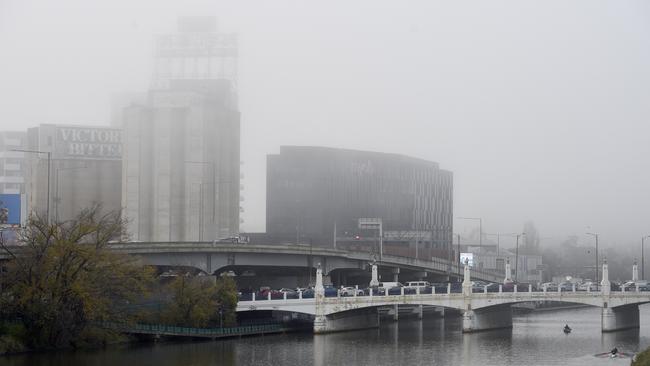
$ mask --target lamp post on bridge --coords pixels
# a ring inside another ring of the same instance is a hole
[[[520,234],[516,234],[516,250],[515,269],[515,282],[519,281],[518,280],[518,253],[519,241],[519,237],[527,235],[525,234],[527,233],[522,233]]]
[[[650,238],[650,235],[645,235],[647,236],[643,236],[641,240],[641,268],[642,266],[641,274],[642,272],[641,279],[644,280],[645,280],[644,269],[644,262],[645,264],[644,255],[644,242],[646,238]]]
[[[595,282],[598,283],[599,279],[599,272],[598,265],[599,267],[598,256],[598,234],[594,233],[587,232],[586,234],[594,237],[595,239]]]

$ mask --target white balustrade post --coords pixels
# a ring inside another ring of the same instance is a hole
[[[432,295],[435,295],[436,293],[436,287],[434,286],[432,286]]]
[[[514,293],[517,293],[518,291],[518,286],[516,283],[514,286]]]
[[[322,270],[320,267],[320,262],[316,271],[315,295],[317,298],[320,294],[321,297],[324,296],[324,292],[323,279]]]
[[[574,282],[572,285],[572,292],[576,292],[576,287]]]
[[[608,267],[606,259],[603,262],[602,275],[601,288],[601,292],[603,296],[609,296],[611,292],[611,286],[610,282],[608,278]]]
[[[466,262],[464,266],[464,277],[462,285],[462,288],[464,296],[471,296],[472,292],[472,285],[471,280],[470,269],[467,259]]]
[[[638,282],[638,267],[636,259],[635,260],[633,266],[632,281],[636,282],[637,280]]]
[[[506,259],[505,270],[505,275],[504,284],[512,282],[511,270],[511,266],[509,260],[509,258]]]
[[[303,296],[302,290],[301,290],[297,293],[299,293],[299,299],[302,300]]]
[[[447,294],[451,294],[451,283],[448,283],[447,290]]]
[[[371,297],[372,299],[373,295],[373,290],[371,287],[369,290],[369,297]]]
[[[417,287],[416,290],[416,295],[420,295],[420,287]]]
[[[287,292],[283,292],[283,300],[286,301],[287,299]]]
[[[269,300],[270,302],[271,298],[271,291],[270,289],[267,295],[267,300]]]
[[[532,292],[532,284],[529,284],[529,293]]]
[[[256,300],[255,296],[256,298],[256,295],[254,291],[252,294],[252,301],[255,302]]]
[[[404,287],[400,287],[400,295],[403,296],[404,296]]]
[[[483,289],[484,294],[487,294],[488,292],[488,287],[486,284]]]
[[[501,287],[504,285],[500,284],[499,285],[499,293],[502,293],[503,288]]]
[[[369,286],[372,287],[377,287],[379,284],[378,278],[378,274],[377,265],[373,263],[371,271],[371,280]]]
[[[544,294],[545,293],[547,292],[547,284],[543,284],[542,289]]]

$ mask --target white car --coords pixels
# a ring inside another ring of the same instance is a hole
[[[358,289],[354,287],[344,287],[340,288],[339,292],[341,296],[355,296],[355,292],[357,296],[361,296],[364,295],[364,291],[360,289]]]

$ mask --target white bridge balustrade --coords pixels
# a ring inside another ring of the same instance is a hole
[[[413,293],[406,293],[402,287],[397,295],[388,291],[378,294],[371,287],[366,295],[326,297],[322,282],[322,270],[318,269],[316,278],[317,284],[313,298],[305,298],[301,292],[296,300],[285,297],[277,300],[253,298],[249,301],[239,301],[237,308],[237,312],[264,310],[274,310],[309,314],[314,315],[314,333],[321,333],[379,326],[379,321],[377,309],[381,307],[395,307],[401,305],[430,306],[457,309],[463,313],[463,332],[470,332],[501,328],[512,327],[512,317],[511,304],[535,301],[553,301],[594,306],[601,308],[602,331],[607,332],[639,327],[639,312],[638,305],[650,302],[650,292],[639,291],[639,287],[612,292],[608,276],[608,266],[605,260],[602,266],[602,278],[600,291],[578,291],[574,286],[567,291],[559,287],[557,291],[549,291],[547,287],[535,292],[530,285],[523,289],[513,286],[512,292],[505,292],[503,285],[499,285],[498,292],[489,292],[486,286],[482,291],[474,292],[471,285],[469,268],[465,266],[461,292],[452,292],[451,284],[447,284],[447,291],[436,291],[434,287],[428,294],[418,290]]]

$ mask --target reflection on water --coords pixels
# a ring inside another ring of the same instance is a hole
[[[460,332],[461,318],[412,320],[402,319],[399,323],[387,322],[377,329],[314,336],[310,334],[288,334],[217,341],[149,344],[119,347],[95,351],[43,353],[0,358],[0,365],[21,366],[120,366],[133,365],[144,366],[217,365],[232,366],[249,365],[264,366],[297,365],[301,366],[352,365],[370,366],[393,365],[527,365],[628,365],[629,359],[596,359],[593,355],[616,347],[625,352],[635,352],[650,345],[650,307],[641,306],[641,329],[602,334],[600,330],[600,309],[589,308],[537,313],[515,317],[513,329],[464,334]],[[566,322],[573,328],[572,334],[566,335],[561,330]]]

